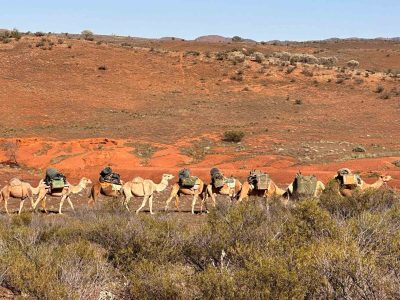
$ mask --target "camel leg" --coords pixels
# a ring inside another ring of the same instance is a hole
[[[150,195],[149,200],[149,202],[150,214],[154,215],[152,214],[154,214],[153,209],[153,195],[154,194]]]
[[[216,207],[216,198],[217,194],[216,193],[212,193],[211,196],[211,198],[213,202],[213,207]]]
[[[124,205],[128,211],[129,213],[130,211],[128,204],[130,200],[131,197],[127,198],[124,200]]]
[[[145,207],[146,204],[148,199],[149,199],[149,196],[148,195],[144,195],[144,198],[140,207],[136,210],[136,214],[138,214],[143,207]]]
[[[96,202],[101,191],[101,186],[98,184],[94,184],[91,189],[89,198],[88,202],[88,206],[90,207],[94,206]]]
[[[39,194],[35,202],[34,201],[33,208],[35,212],[36,210],[37,205],[41,202],[39,201],[41,201],[46,198],[46,196],[47,190],[45,189],[41,189],[39,192]],[[42,206],[43,208],[43,203]]]
[[[198,195],[196,192],[193,197],[192,204],[192,208],[191,210],[192,214],[196,213],[194,212],[195,206],[198,196]]]
[[[167,200],[166,202],[165,211],[167,211],[170,203],[175,196],[176,198],[179,190],[179,186],[177,189],[175,186],[173,186],[170,196]]]
[[[205,197],[201,200],[200,205],[200,214],[202,214],[203,210],[203,204],[205,204],[206,200],[207,197]]]
[[[131,189],[123,189],[123,194],[125,199],[124,200],[124,204],[127,210],[130,211],[129,208],[128,204],[132,196],[132,194],[130,190]]]
[[[48,212],[46,207],[46,203],[47,197],[45,196],[42,201],[42,208],[47,215]]]
[[[29,199],[31,203],[31,207],[33,208],[34,204],[34,200],[32,196],[30,196]]]
[[[8,200],[9,196],[5,195],[4,198],[5,212],[6,210],[7,215],[9,215],[8,206]]]
[[[69,196],[67,196],[67,200],[72,210],[75,212],[75,210],[72,202]]]
[[[23,199],[21,199],[18,213],[20,216],[23,206],[24,206],[25,198]]]
[[[59,208],[59,213],[60,215],[63,214],[62,211],[63,204],[65,200],[66,196],[64,194],[61,198]]]
[[[175,197],[175,207],[178,212],[181,212],[179,202],[180,204],[180,197],[178,193]]]

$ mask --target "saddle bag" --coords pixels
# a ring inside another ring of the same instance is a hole
[[[297,174],[293,185],[293,194],[297,196],[298,197],[312,197],[315,193],[315,192],[317,185],[317,179],[315,175],[306,176],[299,174]]]
[[[191,177],[183,178],[180,181],[180,186],[186,188],[193,188],[196,184],[196,182],[198,178],[194,176],[189,176]]]
[[[52,190],[55,189],[60,189],[65,187],[65,183],[63,179],[53,179],[52,181],[51,179],[50,185]]]
[[[343,175],[342,177],[343,185],[349,188],[356,188],[360,182],[359,181],[359,177],[357,175],[353,174],[348,174],[350,175]]]

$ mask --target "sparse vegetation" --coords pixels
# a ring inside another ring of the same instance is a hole
[[[155,152],[159,150],[159,148],[147,143],[139,143],[137,144],[133,144],[134,148],[133,154],[142,159],[142,163],[147,164],[148,162],[154,154]]]
[[[351,60],[346,63],[346,64],[348,67],[353,69],[358,67],[359,66],[359,62],[355,60]]]
[[[232,41],[235,42],[241,42],[244,40],[239,36],[234,36],[233,38],[232,36]]]
[[[317,58],[316,56],[308,54],[304,54],[294,53],[294,54],[287,52],[274,52],[271,56],[277,58],[283,61],[288,61],[293,65],[297,63],[316,64],[320,64],[329,67],[331,67],[337,64],[338,60],[336,57],[325,57]]]
[[[358,153],[365,152],[366,152],[366,149],[363,147],[359,145],[359,146],[354,147],[352,151],[355,152],[360,152]]]
[[[199,51],[189,50],[185,52],[185,56],[199,56],[200,54],[200,52]]]
[[[1,146],[1,149],[4,151],[7,158],[7,161],[3,162],[6,164],[12,166],[19,166],[19,164],[17,160],[17,154],[19,146],[17,141],[14,142],[10,141],[6,141],[8,142],[4,142]]]
[[[229,131],[224,132],[223,136],[223,140],[228,142],[232,142],[236,143],[241,142],[242,139],[244,138],[245,134],[243,131],[237,130],[227,130]]]
[[[343,78],[337,78],[336,81],[337,84],[339,84],[343,83],[345,79]]]
[[[400,257],[398,248],[400,216],[399,197],[392,189],[355,195],[349,198],[339,197],[330,184],[320,200],[308,199],[298,201],[295,206],[284,206],[277,198],[269,201],[257,199],[232,206],[219,202],[216,209],[212,209],[205,222],[194,228],[170,215],[136,216],[123,212],[113,204],[96,211],[77,212],[73,218],[57,218],[50,221],[42,216],[28,214],[0,219],[0,265],[2,284],[17,294],[37,299],[63,299],[70,298],[99,299],[100,294],[116,299],[255,299],[272,297],[282,299],[344,299],[360,299],[364,297],[378,299],[395,299],[399,297],[400,284],[398,272]]]
[[[289,65],[286,70],[286,73],[289,74],[293,72],[296,68],[296,67],[297,66]]]
[[[384,91],[384,87],[380,84],[378,84],[375,89],[374,92],[377,93],[382,93]]]
[[[92,31],[88,30],[83,30],[81,33],[82,36],[85,40],[92,41],[94,40],[94,35]]]
[[[295,102],[296,105],[302,105],[303,103],[302,99],[296,99]]]
[[[386,100],[386,99],[390,99],[391,97],[391,93],[387,91],[386,91],[382,93],[381,92],[380,98]]]
[[[313,77],[314,74],[312,70],[308,68],[304,68],[301,72],[303,75],[309,77]]]
[[[182,147],[180,150],[181,153],[191,158],[191,163],[196,163],[201,161],[204,160],[204,159],[206,155],[211,153],[211,147],[212,143],[210,141],[206,140],[199,140],[201,141],[196,141],[191,145],[188,147]]]

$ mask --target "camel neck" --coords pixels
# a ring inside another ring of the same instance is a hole
[[[165,190],[168,185],[168,180],[167,180],[163,178],[159,184],[157,185],[157,189],[158,191],[162,191]]]

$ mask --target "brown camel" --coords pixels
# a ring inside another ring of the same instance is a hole
[[[168,198],[166,202],[165,211],[169,210],[168,209],[169,203],[173,200],[171,199],[175,198],[175,203],[177,209],[179,206],[179,199],[180,195],[193,195],[191,212],[194,214],[194,208],[199,195],[203,195],[201,196],[204,197],[203,193],[205,192],[205,185],[203,181],[201,179],[197,178],[194,187],[190,188],[182,187],[177,183],[175,183],[172,187],[171,193],[169,198]]]
[[[5,209],[7,214],[9,214],[8,207],[8,201],[10,197],[20,199],[20,205],[18,213],[19,214],[21,213],[24,203],[27,198],[31,201],[32,209],[34,206],[33,195],[39,195],[40,186],[44,183],[41,181],[39,182],[38,187],[34,188],[28,182],[24,182],[17,178],[14,178],[9,181],[9,183],[3,187],[0,191],[0,201],[4,200]]]
[[[364,191],[368,189],[378,189],[383,185],[390,181],[393,177],[386,175],[381,175],[374,183],[370,184],[367,183],[361,179],[360,181],[361,181],[357,186],[357,187],[352,189],[344,187],[341,187],[336,177],[334,178],[335,180],[335,184],[334,186],[335,188],[341,196],[348,197],[352,196],[353,192],[357,190],[360,191]]]
[[[48,188],[48,187],[44,185],[40,187],[39,195],[34,205],[34,209],[41,200],[42,202],[42,207],[47,214],[46,203],[46,196],[57,197],[61,197],[59,208],[59,214],[62,214],[62,209],[64,201],[67,200],[73,211],[74,207],[71,201],[70,196],[73,194],[77,194],[83,191],[86,187],[92,183],[90,179],[83,177],[80,181],[78,185],[75,186],[68,183],[63,187],[58,189],[54,189],[52,190]]]
[[[131,181],[126,182],[123,186],[124,204],[128,211],[129,211],[128,205],[129,201],[133,196],[138,197],[144,197],[141,205],[136,211],[136,215],[146,204],[149,200],[150,214],[154,214],[152,209],[153,205],[153,196],[154,192],[160,192],[164,191],[167,187],[169,182],[174,176],[170,174],[163,174],[161,181],[159,184],[154,183],[153,181],[148,179],[144,179],[140,177],[136,177]]]
[[[121,185],[117,185],[106,182],[102,183],[98,182],[92,185],[91,191],[89,197],[88,205],[90,206],[95,204],[97,201],[100,194],[107,197],[112,197],[117,198],[121,196],[122,196],[122,182],[121,180]]]
[[[257,196],[266,198],[270,198],[276,195],[278,196],[282,196],[284,195],[286,191],[282,189],[281,189],[270,179],[269,178],[268,188],[264,190],[260,190],[253,188],[253,186],[247,181],[245,181],[242,185],[241,191],[239,197],[238,202],[240,202],[250,196]]]
[[[203,201],[201,203],[201,210],[202,212],[202,207],[204,202],[206,206],[206,211],[207,209],[207,200],[209,196],[210,196],[213,202],[213,205],[215,208],[216,204],[216,195],[225,195],[230,197],[231,201],[233,201],[239,194],[242,188],[242,185],[240,181],[234,178],[230,178],[233,179],[233,183],[229,183],[225,180],[228,179],[224,177],[224,182],[225,182],[223,186],[219,188],[216,188],[211,182],[206,188],[205,197],[203,197]]]

